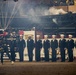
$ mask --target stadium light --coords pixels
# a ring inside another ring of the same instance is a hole
[[[2,0],[5,1],[7,0]]]
[[[14,0],[16,2],[19,0]]]

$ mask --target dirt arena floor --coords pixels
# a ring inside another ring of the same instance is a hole
[[[3,66],[0,62],[0,75],[76,75],[76,61],[72,62],[15,62],[12,66],[11,62],[8,61],[7,63],[5,60],[4,64]]]

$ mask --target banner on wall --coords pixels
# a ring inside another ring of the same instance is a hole
[[[26,47],[27,45],[27,40],[30,35],[35,42],[35,31],[24,31],[24,33],[23,37],[26,43]],[[30,60],[28,58],[28,53],[27,46],[24,51],[24,60],[28,60],[26,61]],[[33,60],[35,60],[35,48],[33,51]]]

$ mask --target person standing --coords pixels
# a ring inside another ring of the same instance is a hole
[[[34,40],[30,37],[32,36],[29,36],[27,42],[28,55],[30,63],[32,60],[33,62],[33,54],[34,44]]]
[[[0,40],[0,47],[2,47],[1,56],[1,62],[3,65],[3,56],[5,52],[8,56],[11,62],[11,55],[9,53],[8,48],[7,44],[8,46],[8,43],[5,37],[4,38]]]
[[[10,47],[11,59],[13,65],[15,61],[15,53],[16,43],[16,39],[15,41],[13,37],[11,37],[10,44],[9,45]]]
[[[58,42],[56,38],[56,35],[52,35],[51,45],[52,53],[52,62],[55,62],[56,60],[56,51],[58,47]]]
[[[44,35],[43,47],[44,49],[45,61],[49,61],[49,53],[50,45],[50,41],[48,39],[48,35]]]
[[[26,46],[25,40],[24,40],[22,35],[20,35],[20,37],[18,41],[18,45],[19,55],[19,59],[20,57],[19,61],[22,62],[24,61],[24,49]]]
[[[67,46],[68,52],[69,62],[73,62],[73,56],[74,44],[74,40],[72,39],[72,35],[68,35],[69,37],[69,39],[67,41]]]
[[[66,41],[64,37],[64,34],[62,34],[60,35],[61,39],[59,41],[59,45],[61,57],[61,62],[65,62],[65,53],[66,45]]]
[[[42,46],[42,40],[40,39],[40,35],[37,35],[36,38],[37,38],[35,43],[35,47],[36,51],[35,49],[35,55],[36,61],[40,61],[40,53]]]
[[[1,62],[3,66],[3,52],[4,54],[3,45],[2,38],[0,38],[0,48],[1,58]]]

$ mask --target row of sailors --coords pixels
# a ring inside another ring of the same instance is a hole
[[[60,38],[59,43],[58,45],[58,42],[56,38],[56,35],[52,35],[52,39],[50,44],[50,40],[49,42],[48,37],[47,35],[44,35],[44,40],[42,45],[42,40],[40,39],[40,35],[37,35],[37,38],[35,44],[34,41],[31,37],[31,36],[28,37],[27,44],[28,53],[29,61],[33,61],[33,50],[35,47],[35,55],[36,61],[40,61],[41,60],[40,57],[40,52],[43,45],[44,51],[45,61],[49,61],[49,50],[51,46],[52,52],[52,61],[55,62],[56,60],[56,53],[58,46],[59,46],[60,50],[61,58],[61,62],[65,62],[65,50],[67,47],[68,51],[69,62],[73,62],[73,54],[74,44],[74,40],[72,39],[72,35],[69,35],[69,39],[67,42],[66,39],[64,37],[63,33],[61,36],[61,40]],[[18,61],[23,62],[24,60],[23,61],[24,57],[24,50],[26,46],[25,39],[24,41],[23,36],[20,36],[20,38],[16,44],[16,41],[12,39],[12,41],[11,39],[9,46],[10,44],[10,49],[11,55],[9,55],[8,48],[6,44],[7,44],[6,40],[5,39],[3,40],[0,39],[0,51],[3,47],[3,51],[1,51],[1,62],[3,65],[3,56],[4,52],[6,52],[9,58],[12,62],[13,64],[15,60],[15,49],[17,44],[17,50],[18,48],[20,60]]]
[[[43,45],[45,57],[45,61],[49,61],[49,50],[51,46],[52,52],[52,61],[55,62],[56,60],[56,53],[58,46],[60,48],[61,60],[61,62],[65,62],[65,51],[67,48],[68,52],[69,62],[73,62],[73,53],[74,47],[75,43],[74,45],[74,40],[72,39],[72,35],[69,35],[69,38],[66,42],[66,39],[65,39],[63,34],[59,36],[61,36],[61,37],[59,41],[59,44],[56,38],[56,35],[52,35],[52,38],[51,43],[48,39],[48,36],[46,35],[44,35],[44,38]],[[40,54],[39,50],[40,51],[39,47],[40,48],[39,46],[42,46],[38,44],[41,43],[39,41],[41,41],[40,39],[38,42],[37,40],[36,42],[36,46],[37,44],[36,49],[36,56],[37,56],[39,52]],[[37,39],[39,39],[40,36],[38,34]],[[40,55],[39,54],[39,56],[40,56]],[[37,59],[36,58],[36,60],[37,60]]]

